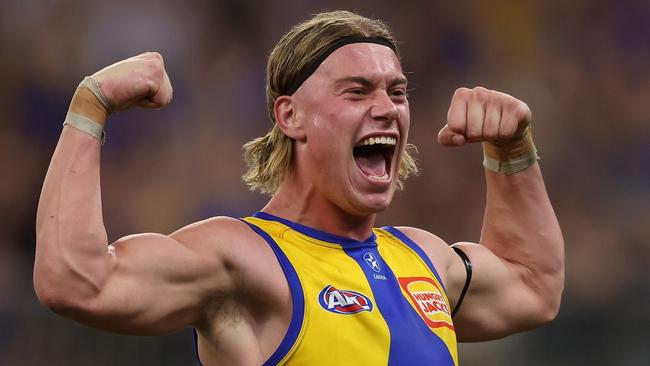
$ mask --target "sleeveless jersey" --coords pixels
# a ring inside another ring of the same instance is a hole
[[[363,242],[330,234],[259,211],[254,216],[242,219],[271,246],[282,268],[291,291],[293,310],[289,327],[282,342],[264,365],[458,365],[456,337],[450,313],[450,306],[441,280],[435,268],[421,248],[400,231],[392,227],[373,229],[372,236]]]

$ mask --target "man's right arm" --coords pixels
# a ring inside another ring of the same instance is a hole
[[[209,236],[216,231],[227,231],[242,225],[229,219],[218,219],[192,225],[168,236],[157,234],[142,234],[125,237],[109,245],[103,221],[100,185],[100,141],[70,125],[65,125],[50,164],[43,187],[38,209],[36,227],[37,236],[34,281],[35,290],[41,302],[58,313],[89,325],[113,331],[132,334],[160,334],[200,322],[201,307],[206,306],[211,294],[231,290],[234,286],[225,264],[227,255],[219,250],[224,245],[213,245],[224,239]],[[119,110],[135,105],[159,109],[170,102],[172,90],[160,54],[146,53],[112,65],[93,75],[113,108]],[[69,110],[103,125],[106,114],[90,90],[80,86],[73,99]]]

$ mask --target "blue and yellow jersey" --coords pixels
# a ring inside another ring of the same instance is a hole
[[[289,328],[281,344],[265,365],[316,365],[325,364],[348,365],[457,365],[457,348],[454,328],[450,313],[450,306],[441,280],[432,263],[417,245],[397,229],[390,227],[374,229],[372,236],[363,242],[333,235],[261,212],[244,220],[269,243],[276,255],[287,278],[293,299],[293,314]]]
[[[264,365],[457,365],[457,345],[450,307],[442,282],[432,263],[417,244],[395,228],[373,229],[372,236],[363,242],[330,234],[265,213],[260,212],[243,220],[271,246],[286,276],[292,295],[293,312],[289,327],[280,345]]]

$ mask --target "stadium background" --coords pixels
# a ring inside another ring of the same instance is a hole
[[[426,228],[450,242],[479,239],[484,191],[480,146],[452,150],[433,144],[436,131],[443,125],[450,97],[456,87],[481,85],[509,93],[527,102],[533,111],[536,137],[548,189],[566,238],[567,274],[563,307],[557,320],[546,327],[493,342],[460,345],[463,365],[641,365],[650,361],[650,143],[650,2],[644,0],[610,1],[397,1],[372,0],[300,1],[206,0],[170,1],[119,0],[111,1],[6,1],[0,2],[0,165],[0,365],[185,365],[194,362],[190,330],[163,337],[147,338],[117,336],[84,327],[55,316],[38,304],[31,285],[35,212],[40,189],[72,93],[82,77],[116,61],[151,49],[162,52],[175,89],[173,105],[161,111],[132,110],[109,118],[107,143],[102,150],[102,183],[106,224],[111,240],[130,233],[148,231],[168,233],[193,221],[216,215],[248,215],[264,205],[266,197],[248,192],[239,178],[244,168],[239,147],[246,141],[264,133],[269,126],[264,109],[264,68],[268,52],[289,27],[319,10],[345,8],[387,21],[397,35],[411,84],[412,126],[411,139],[418,147],[423,174],[409,181],[405,192],[398,194],[391,209],[379,217],[379,223],[406,224]]]

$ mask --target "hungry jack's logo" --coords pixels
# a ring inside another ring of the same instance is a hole
[[[320,293],[318,297],[319,303],[325,310],[335,313],[342,314],[353,314],[365,311],[371,312],[373,308],[373,305],[370,299],[366,296],[358,292],[347,290],[339,290],[331,285],[327,285]]]
[[[414,307],[428,326],[432,328],[446,327],[452,330],[454,329],[448,304],[439,285],[430,278],[422,277],[401,277],[398,280],[401,287],[408,296]]]

